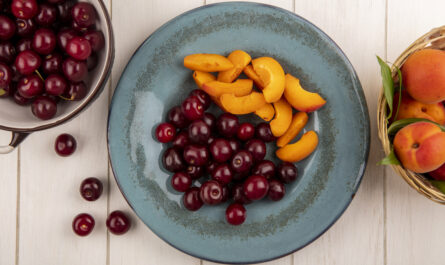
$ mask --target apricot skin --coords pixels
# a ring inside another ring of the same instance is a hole
[[[247,114],[251,113],[260,108],[267,103],[266,102],[262,93],[253,92],[248,95],[240,97],[237,97],[233,94],[223,94],[219,99],[222,105],[223,109],[230,113],[238,115]]]
[[[438,126],[429,122],[417,122],[406,126],[397,132],[394,139],[393,146],[398,158],[404,167],[416,173],[424,173],[435,170],[445,163],[445,132],[442,132]]]
[[[282,147],[286,145],[290,142],[299,134],[306,124],[308,120],[308,115],[304,112],[297,112],[293,117],[290,125],[288,130],[282,136],[278,138],[276,143],[278,147]]]
[[[253,65],[247,65],[244,69],[243,71],[246,76],[253,80],[253,81],[258,88],[262,90],[263,89],[265,85],[264,84],[258,75],[254,70],[252,66]]]
[[[234,67],[233,66],[232,62],[225,57],[221,55],[215,54],[193,54],[187,55],[184,59],[184,66],[189,69],[201,71],[206,72],[215,72],[228,70]]]
[[[312,131],[307,131],[300,139],[300,140],[295,143],[286,145],[277,150],[276,154],[279,159],[283,161],[290,162],[294,163],[302,160],[309,156],[316,148],[318,144],[318,136],[316,132]]]
[[[203,88],[202,87],[204,83],[216,80],[216,77],[210,73],[199,71],[194,71],[193,76],[195,82],[199,88]]]
[[[273,103],[275,110],[275,115],[274,119],[270,122],[271,131],[275,137],[279,137],[283,135],[288,129],[292,121],[292,108],[288,102],[283,98],[278,101],[274,103]]]
[[[262,91],[266,100],[266,102],[270,103],[277,102],[281,97],[284,91],[284,84],[285,80],[284,75],[284,71],[280,64],[274,59],[270,57],[260,57],[252,60],[252,65],[255,72],[259,77],[264,85],[264,87]]]
[[[303,112],[311,112],[317,110],[326,104],[326,101],[317,93],[307,91],[301,87],[299,79],[294,77],[290,74],[286,74],[285,79],[285,88],[284,95],[288,102],[296,109]]]
[[[391,120],[397,120],[409,118],[422,118],[430,120],[442,125],[445,124],[445,108],[442,103],[438,103],[428,104],[419,102],[410,97],[406,92],[402,92],[402,97],[400,107],[396,118]],[[398,105],[399,98],[399,94],[397,92],[394,97],[394,111],[394,116]]]
[[[261,118],[265,121],[269,121],[272,120],[275,114],[275,110],[272,104],[268,103],[267,103],[255,111],[255,114]]]
[[[235,94],[235,96],[244,96],[250,94],[252,90],[253,86],[253,81],[249,79],[239,79],[232,83],[228,83],[217,81],[213,81],[207,82],[201,87],[205,92],[211,96],[219,98],[223,94]]]
[[[441,102],[441,101],[445,100],[445,52],[433,49],[423,49],[410,55],[402,67],[402,77],[404,86],[411,97],[420,102],[429,104]]]
[[[250,63],[251,59],[250,55],[245,52],[241,50],[236,50],[232,52],[231,52],[227,58],[231,61],[234,66],[234,67],[228,70],[219,72],[218,75],[217,80],[223,82],[227,82],[229,83],[234,81],[241,73],[246,66]]]

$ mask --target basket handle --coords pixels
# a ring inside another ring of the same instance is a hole
[[[0,146],[0,154],[6,154],[11,152],[26,138],[29,134],[30,133],[18,132],[10,132],[12,133],[12,137],[10,142],[9,144],[4,146]]]

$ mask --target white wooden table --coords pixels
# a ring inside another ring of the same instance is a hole
[[[119,191],[109,168],[106,144],[106,122],[110,98],[123,69],[133,52],[145,38],[165,22],[187,10],[218,1],[208,0],[108,0],[108,8],[113,20],[116,46],[116,57],[111,77],[105,90],[93,106],[69,123],[53,129],[32,134],[14,153],[0,156],[0,265],[65,265],[92,264],[96,265],[179,264],[210,264],[182,253],[165,243],[149,230],[132,212]],[[332,228],[313,243],[296,253],[269,263],[276,265],[311,264],[445,264],[443,255],[445,232],[445,207],[430,201],[415,192],[388,168],[375,165],[383,156],[376,132],[376,103],[380,85],[379,70],[375,54],[392,61],[415,39],[432,28],[444,24],[445,0],[265,0],[264,3],[275,5],[294,12],[313,22],[336,41],[349,58],[357,71],[366,95],[371,119],[372,141],[368,167],[359,191],[347,211]],[[117,209],[123,210],[132,216],[133,225],[130,231],[121,237],[107,233],[105,222],[108,213]],[[82,179],[93,176],[100,178],[106,186],[104,194],[97,202],[86,202],[79,195],[78,188]],[[78,149],[73,156],[66,158],[58,157],[53,150],[54,139],[62,132],[72,133],[78,141]],[[85,238],[78,237],[71,231],[71,223],[74,216],[81,212],[91,213],[96,218],[96,226],[92,234]],[[1,133],[2,143],[7,143],[9,133]]]

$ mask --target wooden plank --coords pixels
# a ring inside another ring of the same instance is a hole
[[[442,240],[445,236],[445,230],[441,229],[445,218],[444,206],[435,203],[423,197],[406,184],[406,183],[388,167],[386,177],[387,219],[387,264],[443,264]],[[433,28],[444,25],[443,14],[445,7],[445,2],[440,0],[414,1],[393,0],[388,2],[388,32],[387,36],[388,58],[390,62],[395,60],[406,48],[410,44],[419,37]]]
[[[140,44],[154,31],[164,23],[178,15],[188,10],[202,5],[204,0],[183,1],[179,0],[173,1],[167,1],[157,0],[151,1],[139,0],[127,1],[113,0],[112,15],[115,35],[121,37],[116,37],[116,56],[112,76],[113,88],[115,87],[124,68],[133,53]],[[123,210],[131,216],[132,220],[132,227],[126,235],[120,237],[112,235],[109,236],[109,264],[115,265],[120,264],[131,264],[135,265],[140,264],[200,264],[200,260],[187,255],[173,248],[159,238],[139,220],[130,208],[120,192],[110,170],[110,183],[109,212],[118,209]],[[129,23],[129,17],[131,17],[131,23]]]
[[[336,224],[316,241],[300,251],[294,254],[294,264],[383,264],[383,183],[381,177],[384,169],[375,165],[381,156],[376,129],[376,104],[378,92],[380,85],[379,70],[375,55],[384,55],[385,19],[385,0],[367,0],[363,1],[347,0],[337,0],[333,1],[296,1],[295,13],[304,17],[330,35],[346,54],[355,68],[361,81],[367,99],[370,116],[371,128],[371,149],[366,172],[360,188],[349,208]]]
[[[0,242],[0,264],[14,264],[16,257],[16,234],[17,212],[17,188],[18,178],[17,171],[18,152],[17,150],[9,154],[0,155],[0,174],[1,178],[0,193],[0,214],[1,212],[0,224],[2,236]],[[0,131],[0,145],[7,145],[9,142],[11,137],[11,133],[4,131]]]

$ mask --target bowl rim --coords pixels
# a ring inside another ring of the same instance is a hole
[[[70,112],[64,117],[51,122],[47,122],[42,125],[27,128],[25,127],[20,128],[12,127],[0,124],[0,130],[2,130],[20,133],[28,133],[36,131],[43,130],[62,124],[73,118],[82,112],[90,103],[94,102],[102,91],[111,73],[112,66],[114,61],[115,54],[115,50],[114,37],[111,19],[103,0],[96,0],[99,4],[101,12],[104,14],[105,20],[105,27],[108,34],[107,40],[109,44],[106,51],[105,66],[100,72],[99,80],[97,86],[93,89],[92,93],[79,104],[75,109]]]
[[[141,47],[149,41],[156,33],[174,22],[180,18],[194,12],[215,6],[233,6],[239,4],[258,6],[274,9],[295,17],[307,23],[329,40],[338,51],[340,55],[344,58],[345,62],[349,67],[352,75],[356,78],[358,86],[358,95],[362,100],[362,107],[365,118],[364,149],[364,160],[360,168],[357,173],[356,181],[351,192],[351,195],[343,207],[328,226],[306,243],[299,247],[293,250],[283,254],[257,260],[233,262],[229,261],[207,258],[180,248],[172,244],[156,231],[155,231],[141,218],[136,210],[126,196],[118,178],[111,159],[110,136],[110,118],[113,107],[114,96],[116,89],[114,90],[112,99],[110,105],[107,123],[107,146],[109,157],[110,165],[114,178],[119,189],[125,200],[135,214],[155,235],[174,248],[186,254],[196,258],[216,263],[237,264],[250,264],[267,262],[281,258],[290,255],[314,242],[337,222],[349,206],[352,200],[355,196],[362,181],[368,162],[370,147],[370,119],[368,107],[365,95],[356,71],[351,62],[343,51],[335,41],[326,33],[310,21],[299,15],[291,11],[272,5],[254,2],[238,1],[222,2],[200,6],[189,10],[178,15],[166,22],[150,34],[137,48],[130,57],[115,88],[119,87],[122,75],[126,72],[130,61],[135,57]]]

